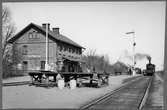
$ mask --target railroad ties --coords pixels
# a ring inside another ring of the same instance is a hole
[[[143,78],[139,78],[139,79],[132,82],[127,85],[125,85],[117,90],[110,93],[102,97],[97,100],[90,102],[86,105],[80,108],[85,109],[89,109],[87,108],[94,109],[105,109],[103,108],[112,109],[138,109],[142,107],[139,107],[144,105],[141,105],[143,99],[144,101],[145,99],[144,94],[149,90],[147,90],[149,85],[150,85],[150,81],[152,80],[152,77],[141,77]]]

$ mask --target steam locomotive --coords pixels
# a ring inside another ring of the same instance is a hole
[[[144,75],[148,76],[152,76],[155,72],[155,65],[151,63],[151,61],[150,59],[148,64],[146,64],[146,69],[145,73],[147,73]]]

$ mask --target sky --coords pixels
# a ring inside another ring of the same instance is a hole
[[[82,53],[86,55],[90,50],[95,50],[96,55],[108,55],[110,64],[112,64],[118,61],[122,61],[126,64],[132,65],[132,61],[125,56],[128,55],[133,56],[133,37],[136,44],[135,49],[135,53],[147,54],[151,56],[152,58],[151,62],[155,64],[157,71],[161,69],[164,62],[165,26],[165,13],[166,6],[165,1],[140,1],[136,2],[19,2],[15,2],[2,3],[9,7],[12,12],[12,17],[17,29],[16,33],[20,31],[32,22],[38,25],[42,26],[43,23],[50,23],[50,28],[59,27],[60,34],[64,35],[82,46],[87,49]],[[145,68],[146,63],[148,63],[148,59],[136,60],[136,67]],[[128,32],[134,32],[134,34],[125,34]]]

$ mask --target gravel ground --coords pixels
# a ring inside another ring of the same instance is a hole
[[[15,86],[3,87],[2,90],[2,107],[3,109],[18,108],[78,108],[82,106],[88,102],[97,98],[104,95],[105,94],[114,90],[119,87],[123,85],[124,80],[129,78],[129,81],[134,79],[130,77],[135,77],[140,75],[131,76],[127,75],[120,75],[118,76],[110,76],[109,81],[109,86],[98,88],[85,87],[73,89],[69,89],[69,87],[65,87],[64,89],[59,89],[56,87],[51,88],[47,89],[42,87],[28,86],[30,85]]]
[[[159,74],[160,73],[155,74],[155,78],[153,84],[150,86],[152,86],[149,93],[148,97],[147,101],[148,99],[148,102],[146,102],[146,107],[144,107],[149,109],[150,108],[157,109],[162,108],[160,109],[164,108],[164,104],[163,100],[164,96],[163,98],[164,95],[163,94],[164,82],[162,78],[163,77],[161,77],[157,74]]]

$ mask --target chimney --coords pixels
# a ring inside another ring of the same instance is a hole
[[[151,59],[147,59],[149,60],[149,64],[151,64]]]
[[[52,29],[55,34],[59,34],[59,28],[52,28]]]
[[[44,23],[42,24],[43,28],[47,29],[46,28],[46,24],[48,24],[48,30],[50,30],[50,24],[48,23]]]

